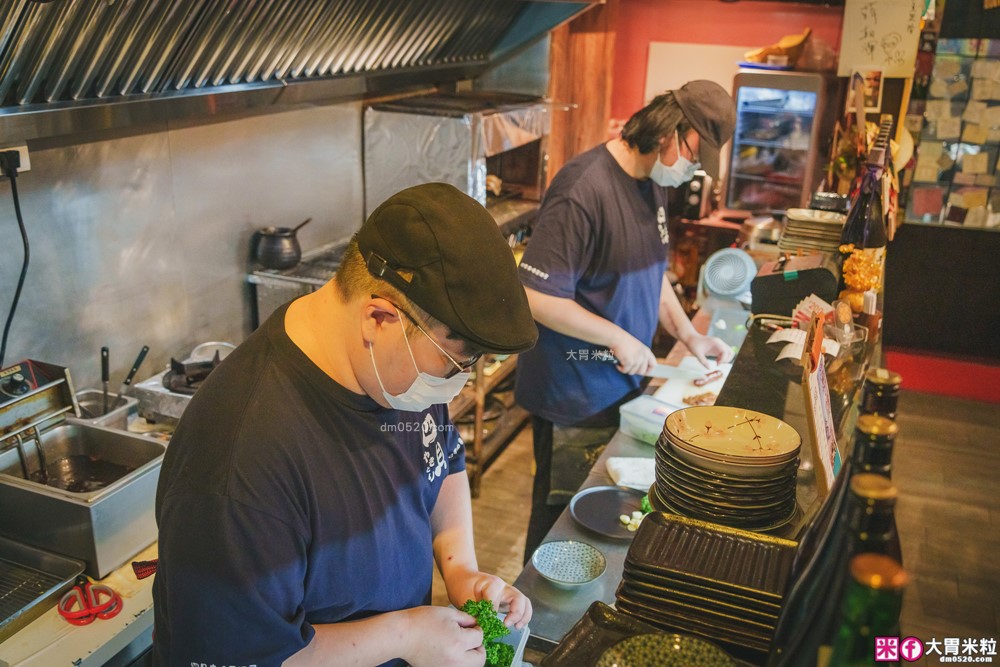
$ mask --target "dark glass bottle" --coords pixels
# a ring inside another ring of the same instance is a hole
[[[874,414],[894,420],[896,416],[899,392],[901,384],[901,376],[897,373],[881,368],[868,370],[865,376],[859,410],[861,414]]]
[[[838,566],[838,559],[847,547],[849,535],[846,523],[846,509],[853,470],[852,463],[849,459],[841,469],[828,496],[817,514],[803,532],[793,563],[786,594],[783,600],[766,664],[770,667],[813,667],[818,648],[824,637],[820,630],[820,619],[829,612],[824,608],[834,587],[834,575]]]
[[[863,292],[871,288],[881,295],[886,245],[888,240],[884,216],[881,181],[884,157],[882,152],[873,150],[865,169],[857,197],[853,200],[840,239],[841,249],[845,256],[839,288]],[[860,277],[852,280],[851,275]],[[852,250],[858,254],[852,257]]]
[[[855,465],[855,472],[875,473],[891,478],[893,449],[898,427],[895,422],[888,418],[871,414],[866,414],[858,417],[855,429],[851,458]]]
[[[896,534],[894,514],[898,491],[889,479],[881,475],[869,473],[857,473],[851,478],[847,520],[851,536],[848,551],[849,557],[862,553],[881,553],[900,561],[899,544]]]
[[[897,629],[901,610],[903,590],[907,582],[907,576],[901,565],[890,557],[880,554],[860,554],[851,560],[849,566],[849,584],[840,609],[840,622],[836,634],[828,667],[850,667],[880,664],[875,662],[876,655],[875,638],[881,636],[898,636]]]

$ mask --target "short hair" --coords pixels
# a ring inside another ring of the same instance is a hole
[[[621,137],[630,146],[638,149],[640,153],[647,154],[657,149],[661,137],[672,135],[676,129],[681,134],[688,132],[691,128],[675,98],[673,92],[669,91],[655,97],[650,103],[631,116],[621,131]]]
[[[416,333],[417,322],[411,321],[411,317],[419,317],[421,326],[442,327],[448,331],[447,338],[464,342],[464,351],[470,356],[477,351],[471,344],[411,300],[398,289],[386,281],[377,277],[370,272],[358,246],[356,233],[346,248],[340,265],[335,274],[336,287],[343,301],[348,302],[357,298],[367,298],[374,295],[387,299],[404,311],[404,323],[407,333]],[[397,271],[404,279],[409,280],[413,274],[403,269]]]

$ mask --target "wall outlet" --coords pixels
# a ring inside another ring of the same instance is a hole
[[[14,146],[0,147],[0,152],[10,150],[17,150],[20,155],[20,166],[17,170],[19,174],[30,170],[31,169],[28,149],[26,145],[18,145]]]

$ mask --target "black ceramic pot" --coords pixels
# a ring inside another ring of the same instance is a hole
[[[257,262],[263,267],[278,270],[288,269],[296,265],[301,260],[301,248],[296,235],[298,230],[311,220],[311,217],[294,228],[282,227],[269,227],[261,229],[256,232],[255,250],[254,254]]]

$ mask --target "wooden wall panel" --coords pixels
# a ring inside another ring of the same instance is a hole
[[[608,0],[605,4],[595,6],[567,24],[553,30],[550,51],[550,98],[555,101],[576,104],[574,109],[554,112],[548,151],[547,178],[549,182],[567,160],[607,139],[613,79],[616,28],[619,0]]]

